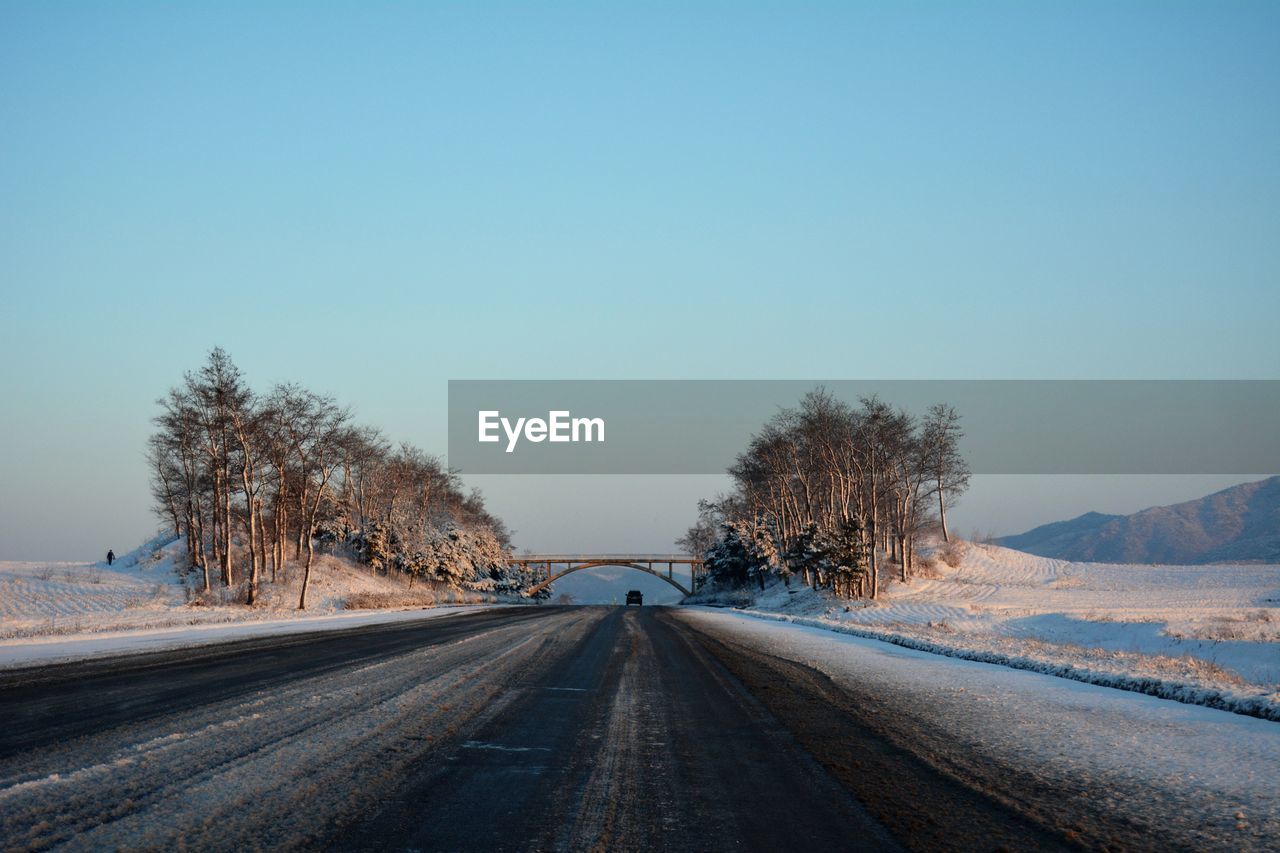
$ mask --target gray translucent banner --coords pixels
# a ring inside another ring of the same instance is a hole
[[[449,466],[474,474],[722,474],[772,415],[796,405],[807,392],[819,386],[852,405],[871,395],[919,417],[934,403],[950,403],[962,417],[962,452],[975,474],[1280,474],[1280,380],[450,380],[448,458]],[[481,442],[482,412],[487,425]]]

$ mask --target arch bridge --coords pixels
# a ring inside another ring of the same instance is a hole
[[[651,574],[670,584],[686,596],[693,593],[674,575],[674,566],[690,566],[690,585],[697,587],[697,578],[705,571],[703,559],[686,554],[528,554],[512,558],[511,563],[535,574],[541,579],[526,592],[531,595],[540,591],[556,581],[574,572],[596,567],[609,566],[627,567]]]

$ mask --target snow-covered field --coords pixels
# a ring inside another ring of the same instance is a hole
[[[806,589],[775,584],[748,608],[757,615],[836,629],[929,651],[1015,666],[1280,720],[1280,565],[1159,566],[1076,563],[1040,557],[996,546],[965,543],[956,567],[937,559],[924,577],[905,584],[890,579],[877,602],[845,604]]]
[[[464,604],[464,596],[416,587],[410,592],[398,579],[376,576],[340,559],[318,555],[312,574],[307,612],[296,610],[302,568],[290,565],[278,584],[263,584],[261,602],[252,609],[223,598],[223,591],[216,589],[208,598],[197,595],[198,579],[193,575],[185,579],[175,569],[182,543],[154,540],[119,558],[111,568],[102,563],[0,562],[0,667],[96,655],[163,648],[298,630],[321,630],[417,616],[425,606]],[[348,598],[359,595],[403,604],[403,608],[373,611],[347,609]],[[439,613],[456,612],[457,606],[441,607]]]

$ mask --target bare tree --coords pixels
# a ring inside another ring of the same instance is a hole
[[[723,522],[723,517],[717,505],[711,501],[699,500],[699,514],[697,522],[687,530],[685,534],[675,541],[675,545],[688,554],[698,557],[703,557],[717,539],[719,527]]]
[[[332,398],[311,395],[307,415],[308,425],[304,433],[306,437],[294,448],[302,463],[305,485],[302,493],[310,495],[310,501],[303,506],[302,536],[305,540],[306,558],[298,608],[305,609],[314,556],[314,534],[318,515],[334,474],[344,462],[349,443],[347,439],[350,415],[347,410],[339,408]]]
[[[394,449],[375,428],[352,428],[350,414],[333,400],[293,384],[278,385],[265,397],[254,394],[224,350],[214,349],[201,369],[184,374],[184,383],[162,399],[147,453],[156,510],[186,541],[191,566],[202,569],[204,591],[210,591],[209,551],[228,587],[236,582],[236,549],[247,551],[247,604],[257,602],[269,553],[273,584],[285,565],[287,543],[293,541],[295,559],[305,559],[298,607],[305,610],[318,544],[342,550],[381,573],[400,572],[412,579],[430,571],[438,582],[516,593],[529,585],[529,578],[510,568],[510,530],[487,510],[478,490],[466,491],[457,472],[446,468],[439,459],[405,443]]]
[[[186,393],[201,429],[201,440],[206,456],[205,464],[213,479],[213,536],[215,556],[220,564],[224,586],[234,586],[234,570],[232,560],[232,505],[234,484],[232,478],[232,412],[246,404],[249,393],[243,382],[240,372],[222,348],[214,348],[200,371],[186,374]]]
[[[296,384],[276,385],[264,404],[260,434],[265,460],[270,469],[271,492],[271,533],[272,539],[271,560],[272,582],[276,581],[284,565],[287,542],[290,536],[291,483],[299,479],[297,466],[293,466],[295,439],[306,431],[300,422],[306,417],[308,393]]]
[[[933,493],[937,496],[940,524],[944,542],[950,542],[946,519],[946,510],[948,503],[968,488],[971,473],[968,465],[959,451],[959,440],[964,437],[959,415],[952,406],[940,403],[931,406],[924,422],[921,444],[922,465],[933,485]]]
[[[157,513],[167,518],[170,522],[175,535],[180,534],[183,528],[180,510],[184,492],[181,469],[175,453],[171,452],[164,435],[158,434],[149,438],[146,458],[152,474],[152,493]]]
[[[389,453],[389,444],[379,431],[371,427],[359,427],[349,431],[347,438],[348,447],[343,464],[343,503],[348,507],[350,526],[356,529],[365,529],[370,519],[371,496],[376,491],[380,476],[385,470],[385,461]]]
[[[874,397],[861,399],[855,409],[819,387],[805,396],[796,409],[784,409],[763,426],[728,470],[735,483],[735,492],[712,503],[700,502],[698,522],[677,544],[705,550],[707,536],[714,531],[716,564],[734,577],[760,577],[758,565],[784,578],[796,569],[815,587],[829,584],[840,595],[878,596],[882,556],[899,566],[899,577],[905,581],[912,571],[916,535],[925,519],[921,503],[932,494],[936,478],[929,464],[927,436],[911,416]],[[950,455],[943,481],[951,496],[963,490],[967,480]],[[782,558],[753,562],[770,549]],[[954,451],[958,430],[951,430],[949,447]]]
[[[185,536],[190,567],[201,569],[203,577],[203,589],[207,592],[210,588],[208,564],[205,547],[205,489],[209,480],[202,474],[202,462],[206,460],[201,445],[199,417],[193,399],[186,390],[174,388],[159,401],[162,411],[154,420],[160,430],[149,442],[153,455],[163,455],[167,461],[162,463],[172,479],[163,489],[177,492],[172,499],[178,504],[181,515],[181,533]]]
[[[262,484],[259,474],[267,448],[263,438],[264,412],[259,406],[251,392],[246,389],[242,394],[237,395],[228,408],[232,431],[237,443],[239,454],[238,460],[244,499],[244,511],[242,519],[247,532],[250,563],[247,597],[247,604],[252,605],[256,602],[260,571],[260,561],[266,548],[259,549],[259,519],[262,502],[260,495]]]

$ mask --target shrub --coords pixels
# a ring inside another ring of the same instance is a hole
[[[343,603],[343,608],[349,610],[382,609],[410,606],[430,606],[436,603],[435,597],[430,591],[398,592],[379,592],[367,591],[354,593],[346,597]]]
[[[943,563],[952,568],[956,568],[961,564],[964,553],[964,543],[959,540],[954,540],[945,543],[938,549],[937,556]]]
[[[914,562],[913,569],[913,574],[915,578],[930,580],[940,579],[942,576],[939,570],[938,563],[938,559],[934,556],[917,556]]]

